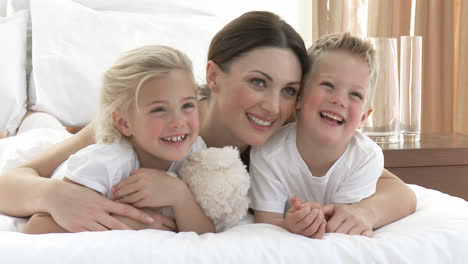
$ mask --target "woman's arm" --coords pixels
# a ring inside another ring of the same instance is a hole
[[[19,167],[11,170],[0,177],[0,212],[14,216],[29,216],[38,212],[48,212],[47,207],[51,202],[49,198],[49,193],[62,188],[67,188],[67,185],[61,184],[59,180],[55,180],[49,179],[55,169],[72,154],[84,147],[93,143],[92,132],[91,125],[87,127],[75,135],[61,142],[56,144],[42,152],[31,160]]]
[[[370,226],[375,229],[396,221],[413,213],[416,209],[416,197],[413,191],[401,180],[389,171],[385,169],[377,182],[376,192],[371,196],[358,202],[349,205],[343,204],[332,204],[324,207],[324,212],[327,217],[330,217],[327,224],[327,232],[333,232],[348,233],[353,226],[360,225]],[[348,222],[356,222],[354,225]],[[342,225],[347,221],[346,225]]]
[[[86,188],[55,179],[50,179],[51,174],[60,164],[72,154],[93,143],[92,128],[89,124],[88,126],[73,136],[51,147],[20,167],[11,170],[4,175],[0,177],[0,212],[14,216],[29,216],[35,213],[42,212],[49,213],[59,225],[72,232],[86,230],[95,230],[94,226],[98,223],[112,229],[127,229],[128,226],[109,215],[112,213],[128,217],[148,224],[153,222],[152,218],[131,206],[114,202]]]

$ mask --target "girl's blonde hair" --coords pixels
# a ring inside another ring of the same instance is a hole
[[[129,112],[131,106],[135,106],[138,110],[138,95],[141,87],[144,83],[152,78],[160,76],[168,73],[174,69],[181,69],[187,71],[193,81],[192,65],[190,59],[183,53],[175,49],[166,46],[156,45],[147,45],[124,53],[115,63],[111,68],[104,72],[100,94],[100,100],[98,113],[93,125],[96,143],[111,143],[123,136],[114,124],[112,116],[114,111],[118,110],[125,115]]]
[[[352,54],[357,56],[367,62],[369,67],[369,85],[366,98],[365,99],[365,104],[366,108],[370,108],[373,96],[374,96],[377,76],[377,70],[376,53],[374,48],[371,43],[362,38],[356,36],[352,36],[349,32],[340,32],[336,33],[333,33],[323,36],[318,40],[308,49],[309,61],[310,65],[309,72],[305,75],[304,82],[304,88],[309,74],[315,70],[317,64],[326,52],[336,50],[344,50],[349,52]]]

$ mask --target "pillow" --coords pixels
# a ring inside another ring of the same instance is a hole
[[[23,11],[5,18],[0,17],[0,36],[3,36],[0,52],[0,127],[0,131],[9,136],[15,135],[17,129],[26,111],[26,102],[27,98],[26,85],[26,27],[28,19],[28,13]]]
[[[190,13],[204,15],[212,15],[216,13],[213,9],[217,8],[212,4],[205,4],[201,7],[199,1],[173,0],[169,1],[165,0],[110,0],[73,0],[76,2],[88,7],[98,10],[104,10],[149,13],[171,13],[179,15],[185,13]],[[30,20],[28,20],[27,43],[27,53],[26,70],[27,86],[34,91],[34,80],[31,74],[32,70],[32,61],[31,56],[32,42],[31,25]],[[30,0],[12,0],[11,4],[14,11],[26,10],[30,12]],[[7,0],[3,0],[6,4]]]
[[[8,1],[6,0],[0,0],[0,16],[6,16],[7,14],[7,7]]]
[[[102,73],[115,62],[118,57],[125,51],[147,44],[159,44],[171,46],[180,50],[185,53],[192,59],[195,78],[200,83],[204,81],[207,52],[212,37],[226,22],[219,18],[202,13],[190,12],[182,13],[178,15],[168,12],[157,14],[135,13],[131,12],[100,10],[92,9],[70,0],[31,0],[31,7],[33,47],[32,48],[34,87],[29,88],[29,101],[32,109],[48,113],[56,117],[65,125],[83,125],[89,123],[96,114]]]

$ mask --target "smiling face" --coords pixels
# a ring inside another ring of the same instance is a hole
[[[183,159],[198,136],[199,126],[197,108],[197,104],[194,84],[189,74],[184,70],[175,69],[166,74],[149,79],[141,86],[138,96],[138,109],[133,104],[126,118],[121,115],[120,123],[118,117],[116,122],[121,132],[129,138],[138,155],[142,166],[146,163],[154,165],[162,164],[164,168],[172,161]],[[122,129],[122,121],[126,126]]]
[[[294,110],[298,91],[299,91],[302,72],[300,63],[294,53],[287,49],[268,47],[255,49],[234,60],[227,71],[223,72],[215,64],[210,66],[216,69],[208,70],[207,79],[212,91],[212,97],[218,117],[216,122],[221,122],[231,140],[236,142],[240,145],[245,144],[256,146],[263,145],[271,135],[280,128]]]
[[[360,127],[371,111],[364,108],[369,82],[369,68],[367,63],[362,59],[346,51],[340,50],[333,50],[323,54],[311,73],[308,74],[303,93],[300,97],[297,106],[298,111],[297,118],[298,140],[307,138],[314,141],[318,144],[337,145],[335,146],[346,147],[355,131]]]

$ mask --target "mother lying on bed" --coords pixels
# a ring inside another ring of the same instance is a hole
[[[228,24],[213,38],[209,51],[206,77],[207,86],[199,92],[202,98],[199,102],[200,126],[200,135],[209,147],[235,146],[241,151],[244,162],[248,163],[250,146],[258,146],[264,144],[268,138],[282,126],[294,111],[297,95],[300,88],[302,75],[307,69],[307,53],[302,39],[292,27],[270,12],[249,12]],[[129,228],[112,215],[117,215],[131,218],[163,230],[175,230],[175,222],[161,215],[154,215],[150,217],[132,206],[112,201],[86,188],[59,180],[49,178],[55,169],[72,154],[94,142],[91,127],[88,126],[75,135],[52,147],[20,167],[9,171],[7,177],[0,177],[0,212],[15,216],[29,216],[37,212],[48,212],[59,225],[72,232],[87,230],[98,231],[104,228],[113,229],[124,229]],[[415,210],[416,200],[413,192],[396,176],[385,170],[378,180],[376,194],[355,204],[328,205],[323,209],[330,216],[326,228],[327,232],[349,233],[352,228],[356,234],[366,233],[410,214]]]

